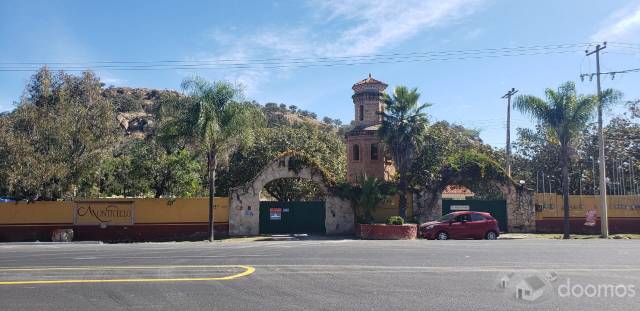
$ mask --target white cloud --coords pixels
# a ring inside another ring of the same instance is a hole
[[[245,69],[239,68],[237,69],[209,70],[202,72],[196,72],[186,69],[177,70],[179,74],[186,78],[192,77],[196,74],[212,80],[225,80],[236,84],[244,90],[246,94],[251,94],[257,91],[257,87],[264,82],[269,75],[263,65],[258,65]],[[223,64],[232,65],[245,64],[249,62],[253,59],[249,49],[247,49],[239,42],[233,46],[225,42],[225,46],[228,46],[227,50],[214,54],[206,52],[201,53],[185,60],[192,61],[196,60],[213,64]],[[214,40],[221,40],[216,34]]]
[[[305,24],[290,26],[286,28],[267,28],[254,34],[242,35],[235,33],[235,29],[211,32],[208,37],[215,43],[217,52],[215,58],[208,54],[200,55],[209,60],[233,59],[242,63],[252,59],[320,57],[371,55],[410,39],[424,31],[453,23],[477,11],[486,0],[405,0],[401,1],[385,0],[372,1],[364,0],[343,1],[339,0],[311,0],[307,2],[311,18],[305,20]],[[264,62],[247,69],[239,70],[232,74],[228,74],[222,78],[244,84],[249,95],[258,89],[260,84],[267,80],[273,74],[272,65]],[[283,67],[277,74],[287,74],[288,70]]]
[[[590,38],[594,41],[619,40],[636,39],[640,33],[640,5],[628,7],[616,12],[607,18],[601,30],[600,30]]]
[[[396,44],[411,38],[423,31],[452,23],[475,12],[483,2],[479,0],[450,0],[446,1],[434,0],[377,1],[357,0],[348,2],[338,0],[320,1],[311,2],[317,5],[319,12],[326,14],[328,23],[337,20],[351,24],[346,29],[338,33],[334,42],[328,44],[324,47],[326,52],[336,55],[360,55],[374,53],[388,46]]]
[[[463,37],[466,40],[473,40],[478,38],[484,33],[484,29],[480,28],[476,28],[466,33]]]

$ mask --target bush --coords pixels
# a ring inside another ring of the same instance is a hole
[[[404,220],[402,217],[398,216],[392,216],[387,219],[387,224],[390,225],[402,225],[404,224]]]

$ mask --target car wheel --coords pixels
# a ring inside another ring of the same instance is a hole
[[[486,233],[485,238],[485,239],[490,240],[495,240],[497,239],[497,235],[496,232],[492,231],[490,231]]]
[[[442,231],[438,233],[436,237],[437,240],[447,240],[449,237],[447,233],[443,231]]]

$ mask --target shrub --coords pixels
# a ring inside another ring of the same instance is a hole
[[[404,220],[402,217],[398,216],[392,216],[387,219],[387,224],[390,225],[402,225],[404,224]]]

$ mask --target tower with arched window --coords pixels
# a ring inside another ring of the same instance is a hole
[[[393,164],[385,155],[384,146],[378,136],[378,129],[382,121],[382,117],[379,113],[384,110],[384,104],[382,99],[384,92],[388,85],[371,77],[370,73],[368,78],[355,83],[352,88],[354,92],[352,97],[355,111],[355,128],[346,134],[347,148],[347,177],[348,181],[353,182],[357,181],[358,177],[363,175],[370,176],[385,180],[390,180],[395,172]]]

